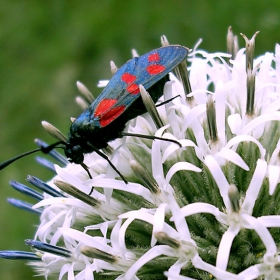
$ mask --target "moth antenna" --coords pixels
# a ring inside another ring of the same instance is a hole
[[[64,143],[67,143],[67,139],[66,136],[63,135],[62,132],[51,124],[45,121],[42,121],[42,125],[49,134],[58,140]]]
[[[86,100],[90,105],[94,100],[94,98],[92,94],[87,88],[84,84],[78,81],[77,80],[76,86],[77,84],[78,89],[82,95]]]
[[[66,143],[62,141],[58,141],[58,142],[52,144],[45,147],[41,146],[40,148],[43,153],[47,154],[51,151],[56,148],[64,148],[65,144]],[[64,146],[62,147],[57,145],[62,144]]]
[[[1,170],[13,163],[15,161],[26,156],[36,152],[41,151],[41,148],[37,148],[39,149],[32,150],[19,155],[12,158],[1,163],[0,166],[0,170]]]
[[[1,163],[0,164],[0,170],[1,170],[8,166],[12,163],[18,160],[19,159],[34,153],[41,151],[44,153],[48,154],[49,152],[55,148],[63,148],[57,145],[62,144],[66,145],[64,144],[65,143],[60,141],[46,147],[42,147],[26,152],[12,158]]]

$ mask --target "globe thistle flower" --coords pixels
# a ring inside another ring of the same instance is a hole
[[[40,157],[39,162],[56,172],[55,178],[46,183],[31,175],[26,180],[42,192],[38,192],[15,181],[10,183],[13,187],[38,201],[34,206],[17,200],[8,200],[14,205],[40,215],[40,224],[33,239],[25,242],[32,247],[32,252],[2,251],[0,256],[4,258],[28,260],[38,274],[46,277],[55,275],[59,279],[138,279],[280,279],[280,259],[278,251],[280,236],[280,208],[278,203],[280,170],[279,152],[280,90],[280,46],[276,45],[275,54],[267,53],[254,59],[256,32],[250,41],[244,34],[246,48],[239,49],[236,37],[229,28],[227,37],[228,53],[208,53],[195,47],[188,57],[188,68],[183,62],[170,77],[170,81],[165,84],[160,106],[155,107],[145,89],[141,88],[142,98],[149,112],[128,122],[125,130],[126,136],[109,143],[109,148],[103,151],[128,182],[123,181],[106,160],[95,153],[85,155],[84,165],[88,167],[88,172],[82,166],[70,163],[55,151],[49,152],[60,164],[53,164]],[[77,102],[85,109],[93,100],[86,87],[78,82],[78,87],[85,99],[78,98]],[[65,137],[57,130],[44,121],[43,126],[58,139]],[[42,148],[48,145],[38,140],[37,144]],[[151,135],[151,140],[136,135]],[[116,66],[111,62],[112,73],[116,71]],[[169,44],[163,36],[162,45]],[[99,84],[103,86],[107,83],[103,81]]]

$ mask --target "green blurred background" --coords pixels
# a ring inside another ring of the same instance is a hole
[[[171,43],[180,44],[192,48],[199,38],[203,38],[202,48],[208,51],[226,51],[226,34],[228,26],[232,26],[235,34],[244,33],[250,38],[257,29],[261,31],[257,38],[256,54],[274,51],[276,41],[280,42],[279,34],[280,26],[280,1],[240,0],[230,1],[222,0],[210,1],[196,0],[148,1],[144,0],[138,1],[61,1],[57,0],[41,1],[35,0],[31,1],[1,0],[0,12],[0,121],[1,125],[0,136],[0,162],[25,151],[35,148],[33,140],[38,137],[51,143],[55,141],[41,128],[41,120],[48,120],[67,135],[70,123],[69,117],[78,115],[81,111],[75,104],[74,99],[78,92],[75,83],[80,79],[96,96],[101,92],[96,86],[98,80],[111,78],[109,61],[113,59],[119,67],[131,57],[131,49],[136,48],[140,55],[160,45],[160,35],[165,34]],[[6,202],[7,197],[25,198],[8,187],[8,180],[15,179],[24,183],[27,173],[46,180],[53,175],[36,164],[33,155],[15,163],[1,171],[0,222],[1,227],[0,249],[29,250],[24,244],[24,239],[33,238],[39,218],[34,215],[15,209]],[[21,261],[9,261],[0,259],[1,279],[31,279],[32,271]],[[240,46],[244,45],[243,40],[239,37]]]

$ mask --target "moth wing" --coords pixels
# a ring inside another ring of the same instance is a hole
[[[109,124],[125,111],[140,95],[139,84],[142,84],[146,90],[147,90],[170,72],[181,62],[185,59],[188,53],[188,49],[184,47],[175,45],[163,47],[151,51],[139,57],[134,58],[125,63],[114,75],[98,97],[90,106],[92,114],[90,118],[95,121],[99,120],[101,126],[103,127]]]

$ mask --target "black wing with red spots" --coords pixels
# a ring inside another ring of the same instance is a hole
[[[101,128],[106,126],[121,115],[140,95],[139,84],[142,84],[146,90],[147,90],[170,72],[181,62],[185,59],[188,54],[188,49],[184,47],[175,45],[171,45],[153,50],[139,57],[134,58],[125,63],[114,75],[102,92],[93,103],[89,107],[89,112],[85,112],[78,118],[88,118],[87,122],[94,122],[95,125]]]

